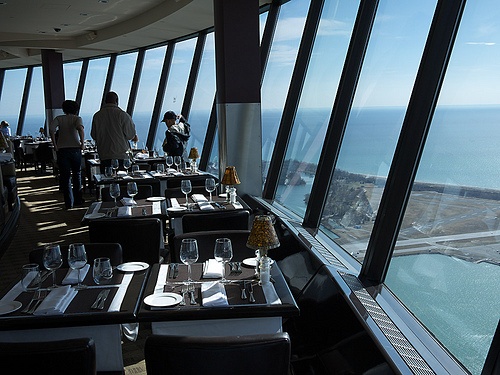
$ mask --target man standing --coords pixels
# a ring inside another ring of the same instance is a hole
[[[138,138],[136,132],[135,125],[130,115],[118,107],[118,95],[114,92],[108,92],[105,97],[105,103],[101,109],[94,114],[92,122],[91,137],[95,140],[101,164],[101,174],[105,168],[111,166],[111,159],[119,159],[121,168],[123,165],[123,159],[128,158],[127,151],[130,149],[129,140],[137,142]]]
[[[165,122],[167,128],[163,145],[163,149],[169,156],[182,156],[183,161],[187,162],[188,158],[187,143],[190,136],[190,125],[186,122],[181,121],[183,118],[182,114],[178,116],[172,111],[167,111],[164,115],[162,122]],[[177,118],[179,118],[179,122],[176,123]]]

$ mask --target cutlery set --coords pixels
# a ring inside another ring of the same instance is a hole
[[[167,274],[167,279],[173,279],[177,278],[179,270],[178,271],[178,266],[180,266],[176,263],[172,263],[169,265],[168,276]]]
[[[110,289],[104,289],[106,290],[102,290],[98,295],[94,303],[92,304],[91,309],[95,309],[100,310],[104,309],[104,305],[106,300],[107,299],[110,292]]]
[[[241,296],[239,297],[243,300],[245,300],[248,298],[249,303],[255,303],[256,301],[254,297],[253,285],[252,281],[246,280],[240,284],[241,292]],[[247,298],[247,294],[248,292],[248,296]]]
[[[24,313],[31,314],[35,313],[34,312],[38,307],[47,295],[48,294],[47,290],[41,289],[35,291],[33,297],[26,307],[26,308],[21,311]]]
[[[228,264],[230,268],[230,275],[234,275],[241,274],[242,272],[241,262],[229,262]]]

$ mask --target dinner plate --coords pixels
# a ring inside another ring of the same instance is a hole
[[[153,202],[163,201],[167,198],[163,197],[149,197],[145,200]]]
[[[128,272],[141,271],[146,269],[150,267],[148,263],[140,262],[128,262],[118,265],[117,268],[119,271]]]
[[[174,212],[184,211],[188,209],[185,207],[180,206],[178,207],[171,207],[167,208],[167,211]]]
[[[255,267],[257,264],[257,258],[245,258],[242,263],[245,265],[252,267]],[[274,262],[274,260],[272,259],[270,259],[270,264],[271,266]]]
[[[101,218],[106,216],[106,214],[105,213],[101,213],[97,212],[98,213],[94,213],[86,214],[84,217],[87,219],[96,219]]]
[[[15,311],[22,307],[22,303],[18,301],[12,301],[10,302],[0,303],[0,315],[4,315]]]
[[[148,296],[144,299],[144,303],[152,307],[163,307],[174,306],[182,301],[182,296],[176,293],[165,292],[163,293],[153,294]]]

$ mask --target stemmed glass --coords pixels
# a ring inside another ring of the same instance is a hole
[[[120,190],[120,185],[117,183],[114,183],[110,184],[109,192],[110,196],[114,199],[114,204],[116,210],[117,207],[117,199],[120,195],[121,191]]]
[[[188,211],[190,207],[188,199],[188,195],[192,190],[191,180],[181,180],[181,191],[185,194],[186,198],[186,206],[188,209]]]
[[[209,203],[213,203],[212,196],[212,192],[215,191],[216,187],[215,179],[213,178],[207,178],[205,181],[205,188],[208,193],[209,191],[210,196]]]
[[[168,168],[169,170],[173,164],[173,157],[171,156],[167,156],[166,159],[166,164]]]
[[[191,265],[197,261],[199,256],[197,240],[192,238],[188,238],[182,240],[180,251],[180,259],[182,263],[188,266],[188,275],[187,282],[188,284],[193,282],[191,275]]]
[[[114,172],[114,175],[117,176],[117,171],[119,168],[119,163],[118,159],[112,159],[111,164],[111,166]]]
[[[132,163],[130,159],[127,158],[123,160],[123,166],[128,176],[128,169],[131,167]]]
[[[74,269],[78,269],[78,284],[73,287],[77,290],[85,289],[88,286],[82,284],[80,276],[80,270],[85,266],[87,262],[87,258],[84,244],[80,243],[74,243],[69,245],[68,252],[68,263],[70,268],[74,270]]]
[[[165,172],[165,165],[161,163],[158,163],[156,167],[157,167],[157,173],[162,174],[166,173]]]
[[[216,261],[222,263],[222,276],[220,282],[224,283],[228,281],[225,277],[225,271],[226,263],[232,259],[233,255],[232,244],[230,238],[217,238],[215,244],[214,253],[214,257]]]
[[[175,156],[174,159],[174,163],[176,166],[177,171],[179,172],[180,171],[179,168],[180,164],[181,166],[182,161],[180,156]]]
[[[131,197],[132,201],[132,207],[136,207],[135,206],[134,196],[138,194],[138,188],[136,182],[128,182],[127,185],[127,194]]]
[[[105,167],[105,176],[106,178],[110,178],[113,177],[113,171],[112,167]]]
[[[53,285],[48,289],[53,289],[57,288],[55,281],[55,271],[61,267],[63,262],[60,247],[58,244],[49,244],[45,246],[43,253],[43,264],[46,269],[52,272]]]

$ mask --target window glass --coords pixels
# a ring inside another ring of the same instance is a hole
[[[78,87],[81,71],[82,65],[82,61],[77,61],[79,62],[75,62],[63,64],[63,68],[65,91],[65,99],[75,100],[76,98]]]
[[[140,146],[143,147],[146,142],[151,120],[154,105],[158,90],[158,86],[166,52],[166,45],[152,49],[146,50],[144,60],[141,76],[139,83],[135,107],[132,118],[135,124]]]
[[[214,32],[207,34],[198,77],[195,88],[191,111],[188,120],[191,126],[191,135],[188,144],[188,150],[192,147],[197,147],[201,152],[203,145],[211,110],[214,102],[216,86],[215,77],[215,51]]]
[[[198,38],[192,38],[181,42],[176,43],[168,78],[162,108],[160,115],[159,121],[163,120],[163,115],[166,111],[173,110],[177,115],[181,113],[185,93],[196,44]],[[157,134],[155,138],[154,147],[160,154],[163,153],[162,146],[164,140],[166,128],[166,123],[158,123]]]
[[[500,199],[500,182],[498,175],[499,153],[498,149],[500,114],[500,54],[497,41],[500,37],[500,6],[495,0],[470,2],[466,6],[437,107],[428,136],[387,276],[386,283],[397,296],[451,353],[473,374],[480,374],[499,319],[500,301],[498,294],[500,287],[500,239],[499,235]]]
[[[100,110],[103,96],[104,85],[108,69],[110,58],[106,57],[107,58],[102,58],[90,60],[87,73],[81,105],[80,103],[80,115],[82,118],[85,130],[85,134],[86,138],[91,139],[90,134],[93,114],[99,110]],[[123,109],[121,99],[119,98],[119,106]]]
[[[26,115],[23,128],[23,133],[32,135],[36,137],[40,135],[39,128],[45,128],[45,111],[42,76],[42,67],[34,67],[33,69],[31,82],[26,110]]]
[[[427,0],[416,3],[401,2],[396,0],[381,0],[379,5],[361,74],[344,135],[340,152],[321,219],[321,226],[324,231],[349,253],[361,262],[369,239],[402,124],[436,5],[436,0]]]
[[[119,104],[122,109],[126,111],[128,104],[131,87],[132,82],[135,70],[138,52],[134,52],[132,53],[122,54],[117,56],[115,66],[113,80],[112,78],[111,91],[117,92],[119,99]]]
[[[281,5],[280,11],[276,28],[261,89],[262,133],[262,160],[263,178],[267,175],[269,165],[272,155],[284,105],[290,82],[305,21],[310,0],[294,0]]]
[[[24,69],[10,69],[5,71],[2,93],[0,99],[0,115],[2,116],[0,121],[7,121],[10,125],[12,135],[17,134],[17,130],[19,118],[20,107],[22,99],[26,77],[27,69],[23,68]],[[27,135],[23,131],[20,135]]]
[[[348,2],[337,0],[327,0],[323,9],[299,104],[286,154],[284,165],[280,177],[276,200],[299,215],[304,216],[307,201],[312,185],[331,112],[331,108],[340,78],[358,7],[358,2]]]

